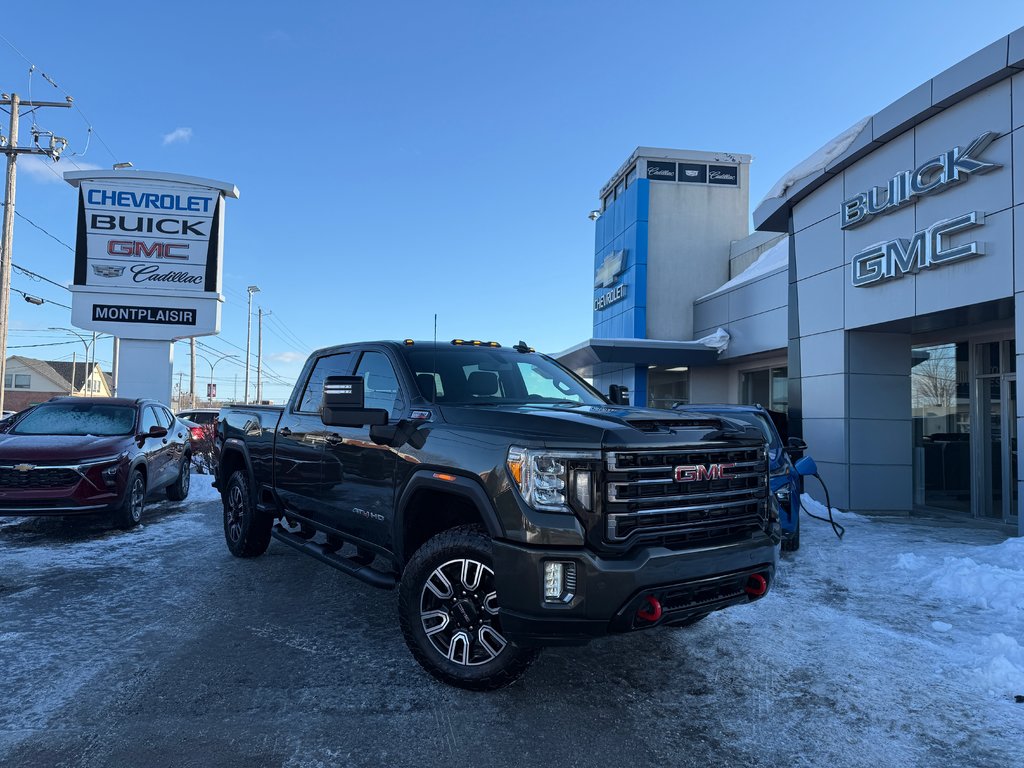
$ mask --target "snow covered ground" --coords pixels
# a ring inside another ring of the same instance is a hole
[[[548,649],[519,684],[490,695],[471,694],[438,684],[421,672],[403,645],[395,620],[394,596],[374,590],[276,543],[265,557],[245,562],[228,556],[220,532],[220,506],[206,476],[195,476],[188,504],[150,503],[143,527],[124,534],[96,521],[0,520],[0,765],[455,765],[718,766],[995,767],[1024,765],[1024,702],[1024,598],[1024,542],[987,530],[928,521],[836,515],[848,532],[840,543],[825,524],[804,517],[801,551],[782,556],[773,591],[760,602],[714,614],[692,628],[644,632],[602,639],[586,647]]]

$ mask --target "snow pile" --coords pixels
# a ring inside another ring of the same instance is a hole
[[[941,564],[933,568],[930,559],[910,553],[899,554],[896,563],[897,567],[909,571],[922,571],[917,576],[929,591],[947,599],[959,601],[968,605],[1015,616],[1024,611],[1024,539],[1010,539],[997,546],[975,548],[969,557],[944,557]]]
[[[806,493],[803,493],[800,498],[804,510],[810,513],[828,519],[829,508]],[[849,520],[864,520],[863,516],[833,507],[831,510],[834,518],[839,514],[842,518],[842,522]]]
[[[742,272],[715,290],[703,296],[699,300],[711,297],[771,273],[789,264],[789,240],[788,235],[765,251],[748,267]]]
[[[190,481],[191,485],[188,500],[190,502],[202,502],[207,501],[220,500],[220,495],[218,490],[212,487],[212,483],[214,479],[213,475],[199,474],[193,472]]]
[[[915,585],[930,596],[936,596],[960,610],[971,608],[984,612],[985,623],[1021,627],[1020,635],[1024,635],[1024,539],[1014,538],[993,546],[971,548],[966,556],[945,556],[937,563],[929,557],[911,553],[898,554],[895,567],[913,575]],[[1015,694],[1024,693],[1024,649],[1015,638],[1000,632],[986,636],[970,650],[971,673],[977,682],[992,693]],[[939,625],[952,628],[947,622],[933,622],[932,627],[938,631],[949,631]]]
[[[766,195],[762,202],[772,198],[781,198],[797,182],[817,171],[823,170],[826,166],[845,152],[869,123],[871,117],[865,117],[824,145],[811,155],[793,168],[781,178],[776,183]]]
[[[697,342],[714,349],[720,354],[726,351],[729,345],[731,337],[729,333],[722,328],[718,328],[715,332],[696,340]]]
[[[984,640],[980,647],[982,665],[973,669],[976,679],[991,692],[1018,695],[1024,691],[1024,649],[1016,639],[1001,633],[996,633]]]

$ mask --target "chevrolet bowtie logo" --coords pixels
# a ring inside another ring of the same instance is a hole
[[[625,265],[625,250],[614,251],[607,256],[595,273],[595,288],[610,287],[615,284],[619,275],[624,271]]]
[[[20,472],[27,472],[33,470],[35,467],[35,465],[29,464],[20,464],[15,466],[14,464],[13,469]]]

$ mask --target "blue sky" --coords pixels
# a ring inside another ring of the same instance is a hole
[[[0,40],[0,90],[54,100],[61,97],[39,74],[43,71],[73,95],[80,110],[49,110],[38,117],[39,126],[70,138],[69,152],[85,150],[86,116],[97,131],[84,155],[61,160],[57,172],[130,160],[137,167],[233,181],[242,197],[228,204],[222,335],[204,340],[209,347],[239,354],[245,343],[245,286],[261,286],[255,302],[274,314],[265,327],[264,353],[278,381],[291,382],[311,348],[360,339],[430,337],[437,312],[439,338],[472,337],[514,343],[521,338],[544,351],[558,351],[590,336],[594,226],[587,218],[600,188],[637,145],[750,153],[752,208],[780,175],[833,136],[964,57],[1024,24],[1024,6],[1018,2],[964,3],[608,3],[604,2],[440,3],[118,3],[59,4],[0,31],[38,68],[30,80],[27,61]],[[74,191],[42,166],[19,162],[18,211],[66,243],[74,243]],[[29,304],[12,295],[10,352],[61,360],[85,351],[77,339],[56,347],[28,347],[72,338],[45,328],[70,325],[67,309]],[[15,230],[15,262],[64,284],[72,277],[72,253],[19,218]],[[70,293],[15,273],[13,288],[67,305]],[[231,395],[238,366],[230,359],[216,368],[221,395]],[[177,344],[176,370],[188,369],[187,344]],[[290,387],[269,383],[264,395],[281,400]],[[110,361],[110,342],[100,342],[98,359]],[[200,362],[200,392],[210,369]]]

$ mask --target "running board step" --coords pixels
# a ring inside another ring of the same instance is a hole
[[[338,555],[323,544],[306,539],[289,531],[279,524],[275,524],[272,530],[272,537],[304,553],[312,556],[371,586],[383,589],[392,589],[398,584],[395,576],[358,563],[347,557]]]

